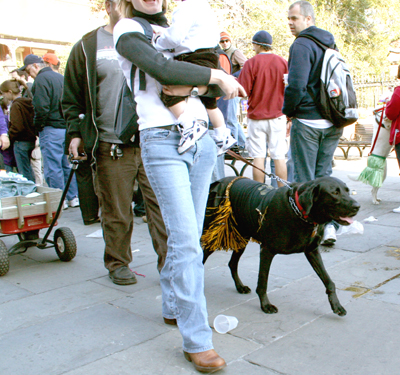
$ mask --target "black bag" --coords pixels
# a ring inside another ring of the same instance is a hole
[[[117,137],[125,144],[133,144],[139,127],[138,122],[138,116],[136,110],[136,103],[134,99],[134,79],[136,71],[136,66],[132,64],[131,75],[131,82],[132,92],[130,89],[124,76],[121,86],[121,89],[117,98],[114,125],[114,131]],[[141,24],[145,32],[145,34],[150,44],[153,36],[153,29],[148,21],[139,17],[132,18]],[[145,77],[144,72],[139,71],[141,84],[140,89],[145,91]]]

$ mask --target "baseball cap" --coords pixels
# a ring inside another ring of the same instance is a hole
[[[51,53],[46,53],[43,57],[43,59],[44,61],[53,65],[57,65],[59,61],[59,60],[55,54]]]
[[[18,70],[24,71],[28,65],[29,65],[37,63],[43,63],[43,59],[38,56],[33,54],[30,54],[26,56],[24,60],[24,66],[23,66]]]
[[[272,43],[272,36],[267,32],[263,30],[259,31],[254,35],[252,39],[252,43],[260,45],[265,46],[271,47]]]

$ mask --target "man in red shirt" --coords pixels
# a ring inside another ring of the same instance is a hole
[[[272,36],[267,32],[262,30],[253,35],[252,44],[256,55],[245,62],[238,80],[248,94],[248,135],[246,146],[250,156],[254,158],[253,164],[259,168],[264,169],[268,143],[270,155],[275,164],[276,175],[282,179],[287,180],[287,172],[285,160],[285,155],[287,150],[286,141],[286,118],[281,111],[284,98],[284,74],[288,73],[287,61],[281,57],[272,53]],[[266,175],[254,168],[253,173],[253,179],[263,183]],[[277,186],[284,186],[279,181]]]

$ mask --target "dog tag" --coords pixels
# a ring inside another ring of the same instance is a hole
[[[315,226],[314,228],[311,236],[312,238],[315,237],[315,236],[317,232],[318,226]]]

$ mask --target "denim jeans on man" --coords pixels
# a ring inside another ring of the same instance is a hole
[[[158,201],[164,221],[168,236],[168,251],[166,261],[160,275],[163,303],[162,307],[163,317],[171,319],[176,318],[183,340],[183,348],[186,352],[195,353],[212,349],[212,333],[209,326],[204,289],[204,268],[202,263],[203,252],[200,246],[200,242],[211,176],[216,159],[216,148],[215,143],[208,134],[196,142],[196,146],[182,155],[178,154],[177,147],[180,137],[179,132],[158,128],[151,128],[140,131],[142,158],[146,173]]]
[[[239,147],[245,147],[246,137],[237,117],[237,112],[240,98],[236,97],[227,101],[223,97],[217,100],[217,105],[223,114],[226,124],[226,125],[231,131],[232,136],[237,140]]]
[[[306,125],[294,118],[292,124],[290,142],[291,158],[294,168],[294,182],[306,182],[319,177],[328,176],[332,173],[332,163],[333,155],[341,137],[343,130],[334,126],[326,129],[317,129]]]
[[[64,152],[65,150],[65,135],[66,131],[65,129],[55,128],[51,126],[45,126],[39,134],[40,147],[42,152],[44,173],[45,179],[49,187],[64,190],[65,185],[69,176],[71,170],[66,156]],[[71,200],[78,196],[77,185],[75,175],[74,175],[66,196],[67,200]]]
[[[31,154],[35,147],[35,142],[23,141],[14,141],[14,154],[17,164],[18,172],[26,178],[31,181],[35,182],[35,176],[33,170],[31,166]]]

